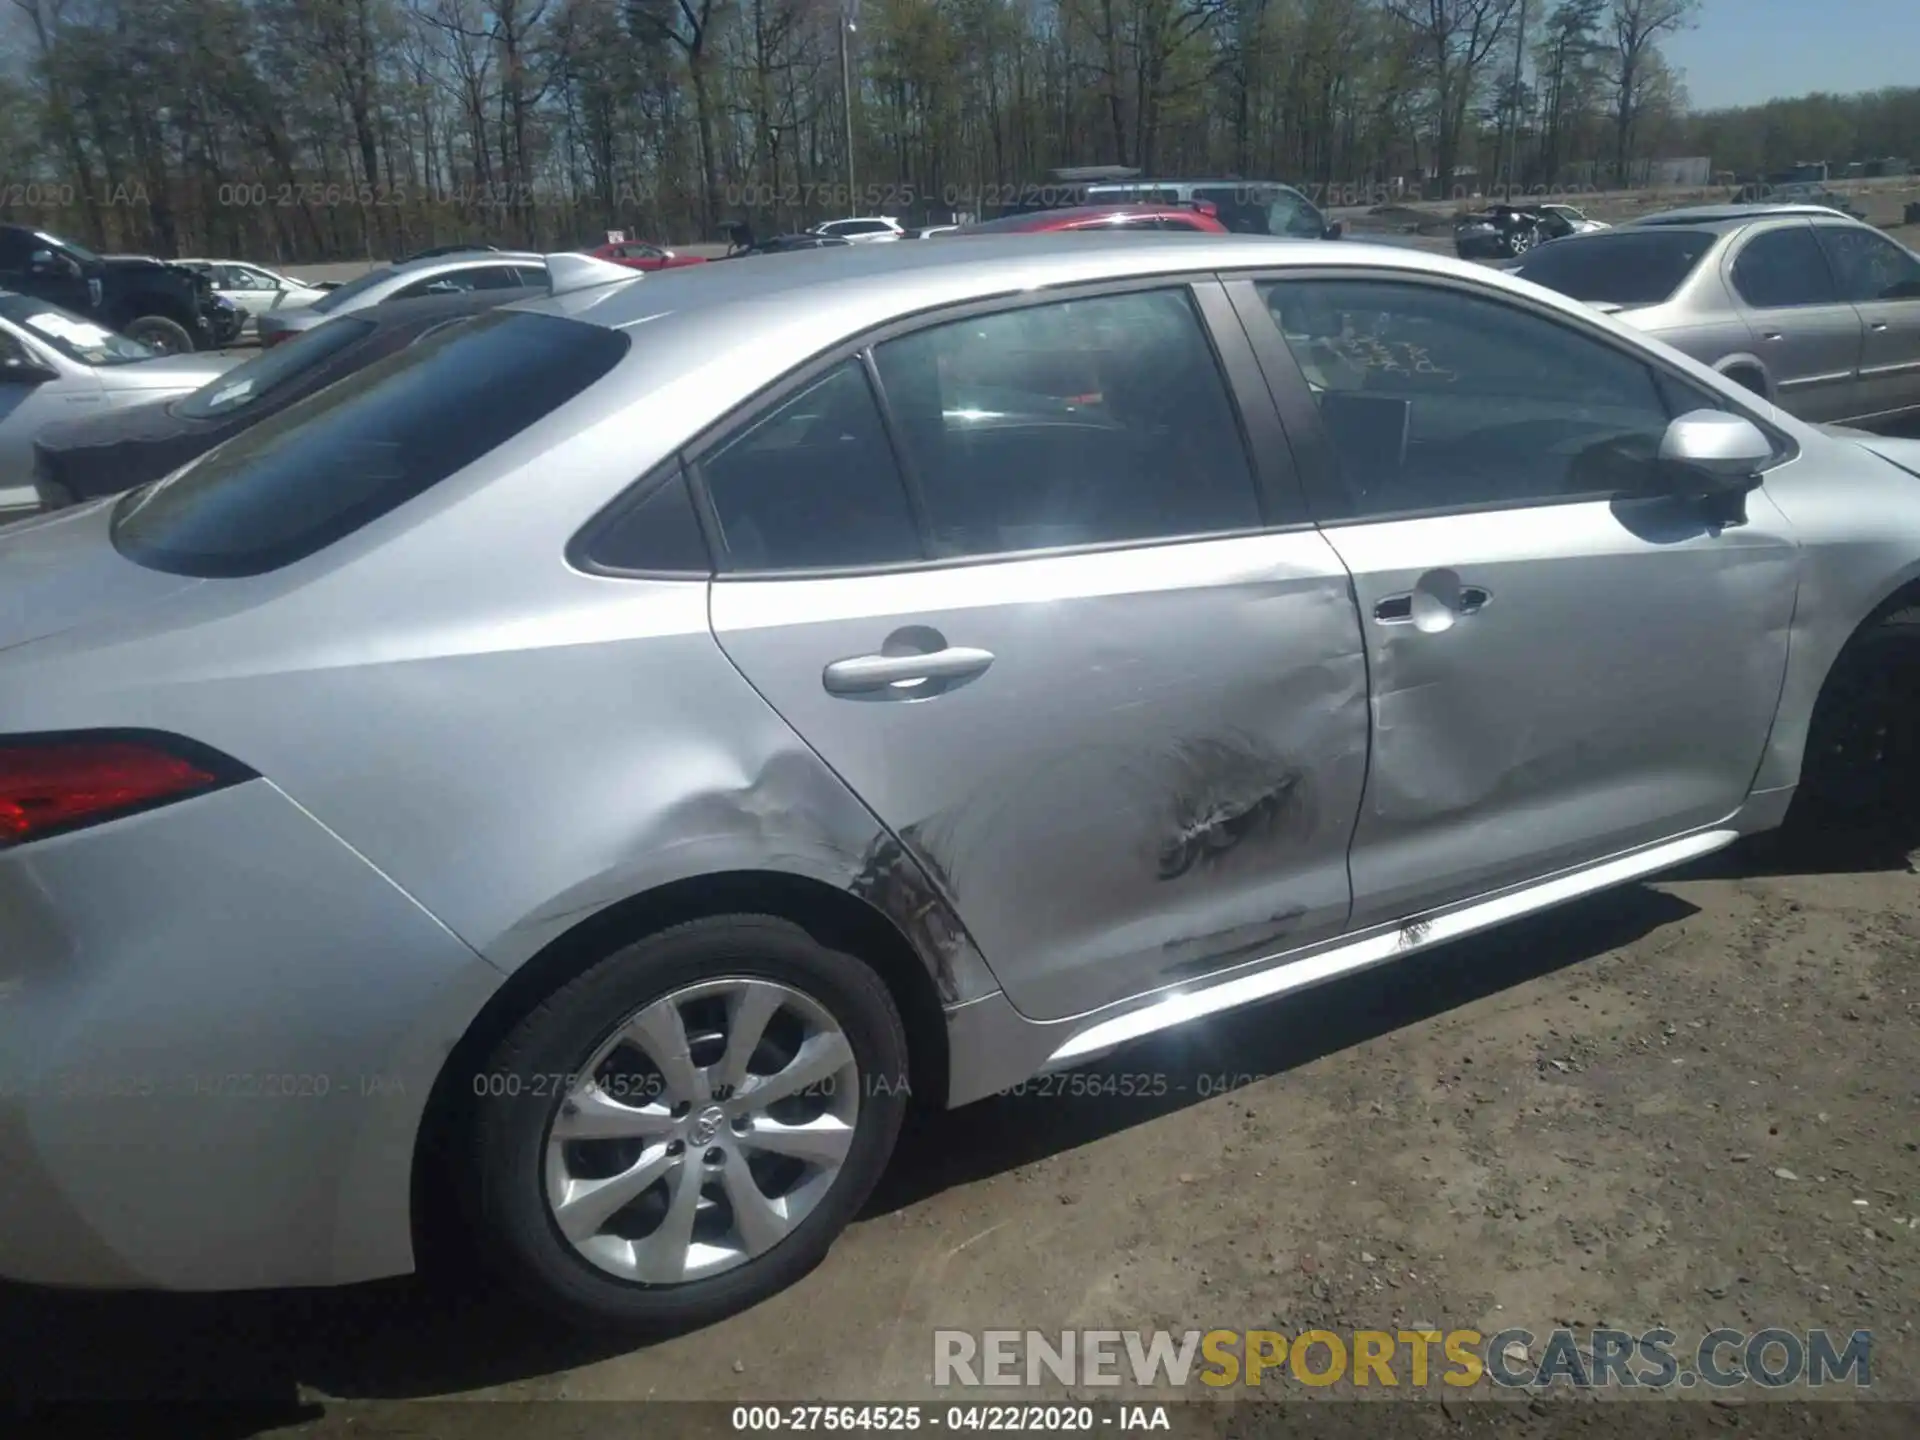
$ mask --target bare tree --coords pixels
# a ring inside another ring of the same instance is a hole
[[[1451,190],[1466,120],[1486,59],[1505,34],[1508,23],[1517,12],[1519,0],[1384,0],[1386,11],[1413,34],[1428,68],[1434,115],[1435,170],[1443,196]]]
[[[1626,181],[1633,125],[1649,84],[1657,78],[1648,60],[1659,39],[1688,25],[1697,11],[1699,0],[1613,0],[1611,23],[1614,68],[1615,174],[1622,183]]]

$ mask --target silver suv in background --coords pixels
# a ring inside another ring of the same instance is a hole
[[[683,1327],[732,1311],[802,1276],[860,1209],[893,1149],[909,1096],[958,1106],[1159,1033],[1381,964],[1716,851],[1802,804],[1911,806],[1920,772],[1920,441],[1830,437],[1606,314],[1479,266],[1399,248],[1227,236],[1075,234],[828,249],[666,273],[511,306],[437,332],[274,415],[151,486],[0,533],[0,1276],[73,1285],[191,1288],[348,1283],[408,1270],[418,1235],[467,1229],[475,1258],[569,1318],[592,1326]]]
[[[1717,206],[1657,214],[1611,230],[1553,241],[1529,254],[1511,273],[1591,304],[1702,361],[1803,419],[1819,422],[1881,422],[1920,412],[1920,257],[1878,229],[1818,206]]]

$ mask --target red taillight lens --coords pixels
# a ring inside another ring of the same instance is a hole
[[[0,849],[89,825],[224,786],[250,773],[220,757],[169,737],[157,739],[77,735],[71,738],[51,737],[28,742],[0,741]]]

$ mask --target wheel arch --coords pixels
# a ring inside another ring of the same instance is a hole
[[[1770,372],[1764,362],[1756,355],[1743,352],[1721,358],[1712,365],[1716,372],[1738,383],[1745,383],[1738,378],[1741,373],[1749,373],[1757,377],[1761,384],[1757,392],[1771,403],[1775,401],[1775,386]]]
[[[710,916],[739,913],[774,915],[798,924],[821,943],[859,957],[880,975],[900,1012],[908,1038],[911,1092],[916,1101],[945,1105],[949,1087],[949,1058],[944,1008],[935,981],[907,936],[880,909],[846,890],[814,878],[781,871],[740,869],[679,879],[630,895],[585,917],[518,966],[481,1009],[445,1059],[431,1089],[416,1137],[411,1176],[411,1211],[415,1257],[424,1263],[440,1248],[435,1228],[449,1209],[443,1187],[473,1098],[461,1083],[539,1000],[618,948],[673,925]]]
[[[1865,635],[1890,616],[1909,608],[1920,608],[1920,566],[1915,566],[1897,580],[1829,652],[1820,664],[1819,677],[1789,733],[1777,733],[1770,747],[1775,755],[1764,767],[1782,778],[1777,782],[1798,787],[1806,778],[1806,752],[1815,717],[1827,693],[1842,658]]]

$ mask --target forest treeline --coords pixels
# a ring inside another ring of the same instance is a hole
[[[1341,198],[1410,185],[1443,194],[1501,175],[1530,186],[1609,182],[1650,157],[1709,155],[1716,170],[1766,173],[1802,160],[1920,155],[1920,89],[1784,100],[1740,110],[1693,114],[1663,47],[1697,17],[1695,0],[775,0],[1,0],[15,63],[0,72],[0,212],[109,250],[237,254],[284,261],[363,257],[467,238],[556,248],[614,229],[686,242],[743,219],[761,234],[860,210],[920,219],[990,209],[1057,166],[1123,164],[1153,173],[1287,179]]]

